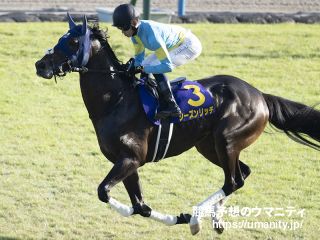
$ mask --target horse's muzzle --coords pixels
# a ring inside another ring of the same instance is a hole
[[[43,78],[47,79],[51,79],[53,76],[53,71],[51,67],[46,64],[46,62],[42,60],[40,60],[35,63],[36,71],[37,75]]]

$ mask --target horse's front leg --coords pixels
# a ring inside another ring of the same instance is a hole
[[[110,192],[111,188],[121,181],[122,181],[129,176],[135,172],[140,165],[138,161],[131,158],[123,158],[117,161],[116,161],[114,165],[108,174],[105,178],[100,184],[98,188],[98,196],[100,201],[107,203],[110,201]]]
[[[134,171],[130,176],[123,180],[124,185],[129,195],[132,205],[133,213],[131,214],[139,214],[144,217],[150,217],[152,209],[144,203],[143,198],[142,191],[139,179],[138,171]]]
[[[136,171],[131,175],[129,176],[123,181],[132,203],[132,208],[118,202],[118,205],[121,206],[121,209],[127,209],[127,213],[122,215],[126,216],[135,214],[139,214],[144,217],[148,217],[152,219],[162,223],[170,226],[178,224],[185,224],[189,223],[191,215],[181,213],[180,216],[175,216],[167,214],[163,214],[155,211],[145,204],[143,200],[141,185],[140,185],[138,172]],[[117,210],[117,206],[111,206],[116,210]]]
[[[123,216],[127,217],[135,214],[139,214],[144,217],[148,217],[152,219],[170,226],[178,224],[185,224],[189,223],[191,215],[187,214],[180,214],[180,216],[176,216],[165,214],[163,214],[153,210],[149,207],[143,202],[142,194],[138,176],[137,169],[139,167],[139,163],[127,158],[122,160],[115,163],[115,164],[104,180],[101,183],[98,188],[98,196],[101,201],[105,202],[110,204],[111,208],[115,210]],[[128,206],[119,202],[111,197],[110,196],[110,189],[121,180],[123,181],[130,197],[133,207]]]
[[[123,180],[123,183],[127,191],[130,198],[131,202],[133,206],[139,204],[143,203],[143,199],[141,185],[140,186],[139,176],[137,171],[134,171],[132,174]]]

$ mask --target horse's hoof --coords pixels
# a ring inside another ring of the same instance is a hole
[[[201,229],[201,225],[200,220],[194,217],[191,217],[189,225],[190,225],[190,230],[192,235],[196,235]]]
[[[216,219],[217,218],[212,218],[212,226],[215,232],[219,233],[217,234],[222,234],[224,230],[224,227],[221,221]]]
[[[214,227],[214,231],[218,233],[216,234],[222,234],[224,230],[224,227],[222,226],[218,227]]]
[[[200,224],[196,224],[194,225],[190,225],[191,234],[194,235],[196,235],[200,230],[201,229]]]

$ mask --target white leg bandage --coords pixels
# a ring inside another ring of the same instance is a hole
[[[194,213],[190,220],[190,228],[192,235],[193,235],[197,234],[200,230],[201,222],[201,218],[207,214],[205,211],[211,211],[212,207],[213,206],[226,197],[226,196],[223,190],[221,189],[215,193],[207,198],[207,199],[200,203],[196,206],[197,209],[196,214]]]
[[[175,216],[164,214],[162,214],[153,210],[152,209],[150,218],[157,221],[165,224],[166,225],[171,226],[176,224],[177,222],[177,217]]]
[[[221,200],[226,197],[226,196],[223,190],[221,189],[215,193],[207,198],[207,199],[202,202],[198,204],[198,207],[202,208],[201,207],[205,208],[209,206],[212,206]]]
[[[224,198],[218,202],[214,205],[214,210],[215,212],[219,212],[223,207],[226,203],[229,198],[229,196],[228,196]]]
[[[131,216],[133,214],[134,210],[133,208],[121,203],[113,198],[110,198],[109,203],[110,207],[115,210],[122,215],[122,216],[127,217]]]
[[[133,214],[134,210],[133,208],[121,203],[113,198],[110,198],[109,203],[110,207],[115,210],[122,215],[122,216],[127,217],[131,216]],[[177,217],[175,216],[164,214],[152,210],[151,213],[150,218],[157,221],[167,225],[170,226],[175,225],[177,222]]]
[[[225,204],[229,198],[229,196],[228,196],[224,198],[215,204],[212,208],[213,212],[214,211],[211,216],[213,222],[218,222],[222,219],[223,215],[223,211],[221,214],[221,210],[222,211]]]

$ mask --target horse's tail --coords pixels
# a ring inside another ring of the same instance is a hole
[[[313,108],[300,103],[295,102],[279,97],[267,94],[262,94],[267,104],[269,111],[269,122],[277,128],[281,130],[285,133],[292,139],[297,142],[308,146],[320,151],[320,145],[311,140],[307,139],[305,135],[309,136],[309,137],[317,142],[320,142],[320,111]]]

